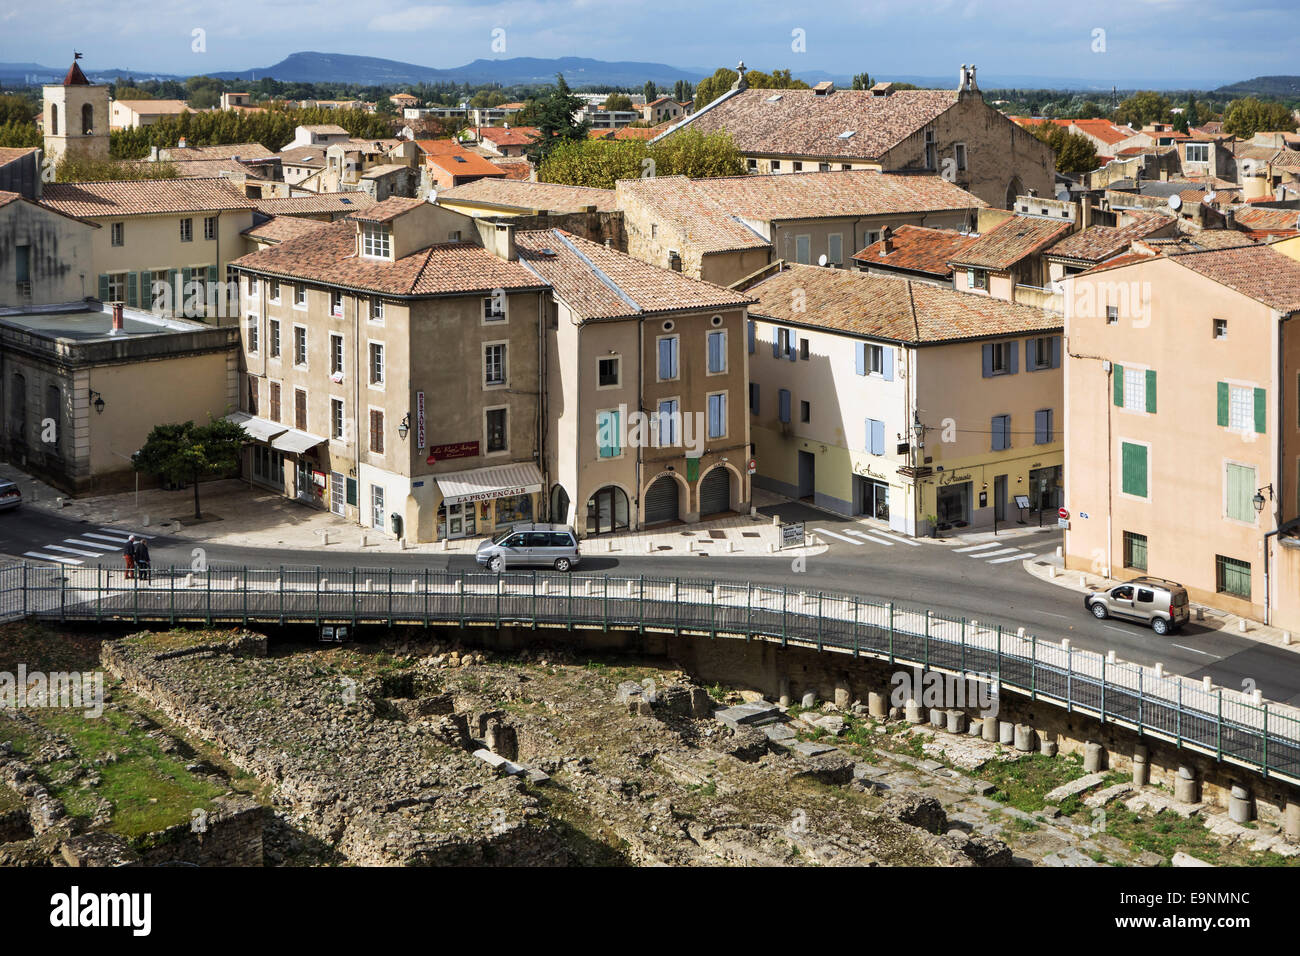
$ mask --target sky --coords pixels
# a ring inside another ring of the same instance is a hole
[[[1075,79],[1100,87],[1145,80],[1153,85],[1211,87],[1256,76],[1299,73],[1300,25],[1293,0],[1105,0],[1069,5],[1055,0],[827,0],[817,3],[765,0],[528,0],[358,3],[354,0],[45,0],[41,3],[10,3],[0,10],[0,62],[33,62],[58,68],[71,60],[72,49],[84,53],[88,67],[189,74],[266,67],[300,50],[384,57],[434,67],[457,67],[478,58],[583,56],[606,60],[637,60],[710,70],[743,59],[751,69],[818,70],[841,76],[868,70],[873,75],[957,76],[961,63],[977,64],[981,76],[1030,75]]]

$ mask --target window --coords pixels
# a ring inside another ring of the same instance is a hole
[[[210,241],[217,239],[217,217],[213,216],[204,217],[204,239]]]
[[[866,421],[865,444],[866,450],[873,455],[884,455],[885,451],[884,430],[884,425],[883,421],[868,419]]]
[[[657,238],[657,224],[653,223],[651,225],[651,239]]]
[[[294,425],[298,430],[306,431],[308,427],[307,404],[307,392],[302,389],[295,389]]]
[[[954,151],[956,162],[956,166],[958,170],[967,170],[967,159],[966,144],[959,143],[954,145]]]
[[[391,234],[389,229],[385,226],[374,224],[364,224],[363,229],[363,256],[377,258],[391,258]]]
[[[1227,320],[1217,318],[1213,320],[1213,338],[1216,340],[1225,340],[1227,337]]]
[[[668,399],[659,401],[656,419],[658,431],[657,439],[660,447],[673,447],[679,444],[680,438],[681,418],[679,412],[679,402],[675,399]]]
[[[972,289],[987,290],[987,271],[980,269],[968,268],[967,272],[968,288]]]
[[[1027,368],[1034,370],[1045,370],[1053,367],[1053,359],[1054,337],[1049,336],[1030,339],[1027,344]]]
[[[779,358],[786,357],[793,361],[796,357],[795,337],[791,329],[775,328],[773,334],[773,358]]]
[[[1254,524],[1257,518],[1252,500],[1257,488],[1255,468],[1228,462],[1225,467],[1225,515],[1232,520]]]
[[[507,451],[507,408],[487,409],[485,415],[486,440],[485,444],[487,453]]]
[[[294,326],[294,365],[299,366],[306,367],[308,359],[307,344],[307,329],[302,326]]]
[[[484,321],[503,321],[506,317],[506,303],[504,295],[492,295],[483,298],[484,310]]]
[[[799,356],[801,360],[808,361],[810,354],[810,350],[809,339],[800,337],[799,342]]]
[[[258,278],[255,276],[249,276],[247,281],[248,283],[247,288],[249,297],[255,297],[258,291]]]
[[[384,412],[379,409],[369,409],[369,452],[382,455],[384,451]]]
[[[982,349],[983,363],[983,377],[1016,374],[1018,370],[1018,342],[1012,341],[985,344]]]
[[[305,309],[307,306],[307,293],[306,286],[301,283],[296,283],[294,287],[294,307]]]
[[[616,410],[597,411],[596,420],[597,432],[596,439],[599,458],[615,458],[620,456],[622,452],[621,444],[620,413]],[[660,423],[661,431],[663,427],[662,417]]]
[[[124,245],[124,222],[113,222],[110,227],[111,245],[114,247],[120,247]]]
[[[707,436],[711,439],[725,438],[727,434],[727,393],[715,393],[708,396],[708,409]]]
[[[1009,449],[1011,445],[1010,422],[1010,415],[999,415],[993,417],[991,422],[992,440],[992,451],[1001,451]]]
[[[924,160],[926,169],[935,169],[937,152],[935,141],[935,135],[933,130],[926,130],[924,136]]]
[[[377,296],[370,297],[369,308],[369,318],[371,322],[382,323],[384,319],[384,304],[382,299]]]
[[[617,356],[598,359],[598,387],[617,387],[620,383],[620,374],[621,358]]]
[[[1107,325],[1116,325],[1118,321],[1118,308],[1115,306],[1107,306],[1106,311]]]
[[[843,264],[843,236],[840,234],[833,234],[828,237],[828,264],[839,266]]]
[[[1148,455],[1149,449],[1147,445],[1129,442],[1121,442],[1121,490],[1123,494],[1146,499],[1148,495],[1148,484],[1149,466]]]
[[[810,237],[807,235],[795,236],[796,256],[796,262],[802,264],[811,264]]]
[[[344,438],[344,404],[342,400],[332,398],[330,401],[331,417],[331,438],[341,440]]]
[[[747,350],[750,355],[754,354],[756,349],[756,323],[752,320],[747,320]]]
[[[108,283],[107,288],[107,297],[105,301],[115,302],[126,301],[127,293],[127,273],[112,273],[107,276]]]
[[[344,355],[344,342],[342,334],[330,333],[330,370],[332,375],[343,373]]]
[[[1198,144],[1190,143],[1186,145],[1186,161],[1190,163],[1209,163],[1209,144]]]
[[[803,167],[803,163],[800,161],[792,161],[792,168],[794,172],[802,171]]]
[[[884,364],[884,347],[877,345],[866,345],[867,369],[868,373],[880,374],[883,370]]]
[[[247,320],[247,338],[248,352],[251,354],[257,354],[259,345],[259,325],[257,316],[253,315],[248,315]]]
[[[790,415],[791,394],[788,389],[780,389],[778,393],[778,416],[780,422],[788,424],[791,420]]]
[[[772,160],[770,163],[770,167],[771,171],[776,172],[780,171],[781,167],[781,161],[777,160]]]
[[[1231,430],[1246,433],[1253,431],[1259,434],[1265,433],[1267,421],[1266,390],[1220,382],[1218,386],[1218,424]]]
[[[280,321],[277,319],[268,319],[269,355],[272,358],[279,358],[281,353]]]
[[[484,347],[484,381],[486,386],[498,386],[506,384],[506,344],[492,344]]]
[[[800,419],[801,423],[810,423],[811,415],[811,407],[809,401],[800,401]]]
[[[1249,599],[1252,595],[1251,580],[1251,567],[1250,563],[1216,554],[1216,592]]]
[[[193,218],[182,218],[180,221],[180,241],[185,242],[191,242],[193,238]]]
[[[726,372],[727,368],[726,345],[727,335],[725,331],[708,332],[707,343],[708,373],[717,374]]]
[[[678,376],[678,353],[679,337],[675,335],[658,337],[658,357],[657,376],[659,381],[675,380]]]
[[[271,382],[269,387],[270,399],[270,416],[273,421],[278,422],[281,420],[281,385],[277,382]]]
[[[1146,535],[1125,531],[1123,535],[1123,557],[1124,567],[1146,572],[1148,568],[1148,540]]]
[[[249,374],[247,378],[248,393],[247,391],[247,410],[250,414],[255,416],[258,414],[259,398],[259,387],[257,378]]]
[[[758,167],[758,163],[756,159],[751,158],[747,160],[747,168],[751,171],[757,171]]]
[[[1127,410],[1145,411],[1146,402],[1146,379],[1145,370],[1139,369],[1125,368],[1123,374],[1123,407]]]
[[[385,370],[384,347],[382,343],[371,342],[369,346],[369,376],[370,384],[374,386],[383,386]]]
[[[343,317],[343,295],[341,291],[331,291],[331,314],[336,317]]]
[[[750,381],[749,386],[749,407],[752,415],[758,415],[760,406],[760,392],[759,383]]]
[[[1053,429],[1053,409],[1043,409],[1035,412],[1035,444],[1045,444],[1050,443],[1054,440]]]
[[[270,280],[269,301],[275,304],[279,304],[281,300],[280,291],[281,293],[279,280]]]

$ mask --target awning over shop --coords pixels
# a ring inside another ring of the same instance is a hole
[[[245,412],[239,411],[226,416],[226,420],[241,426],[244,432],[254,441],[266,442],[286,431],[286,426],[269,420],[253,416]]]
[[[437,475],[436,480],[446,505],[472,501],[481,501],[538,492],[542,489],[542,476],[536,465],[529,463],[515,463]]]
[[[272,447],[283,452],[294,454],[300,454],[326,441],[323,437],[316,436],[299,430],[290,428],[273,439],[271,443]]]

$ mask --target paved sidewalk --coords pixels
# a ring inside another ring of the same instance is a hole
[[[1290,650],[1300,652],[1300,643],[1294,642],[1299,635],[1294,635],[1279,628],[1202,605],[1192,604],[1192,620],[1198,625]],[[1053,556],[1043,560],[1024,563],[1025,570],[1036,578],[1080,594],[1105,589],[1124,582],[1092,573],[1064,569],[1061,557]]]

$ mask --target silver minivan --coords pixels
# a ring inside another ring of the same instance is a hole
[[[1087,594],[1084,599],[1085,607],[1100,621],[1113,615],[1149,624],[1157,634],[1162,635],[1175,631],[1188,621],[1190,616],[1187,590],[1182,585],[1165,579],[1143,576],[1102,591]]]
[[[552,567],[557,571],[566,572],[580,563],[580,554],[576,535],[572,526],[545,524],[520,524],[500,532],[491,539],[480,544],[476,554],[476,562],[497,573],[511,567],[522,566],[541,566]]]

